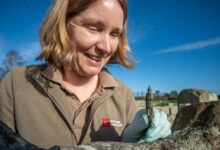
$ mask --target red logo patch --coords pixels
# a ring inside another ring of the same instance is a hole
[[[102,127],[106,128],[110,127],[110,123],[111,125],[110,120],[109,118],[103,118],[101,119],[102,123]]]

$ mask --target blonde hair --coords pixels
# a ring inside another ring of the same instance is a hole
[[[45,59],[45,61],[54,65],[57,67],[63,67],[64,64],[72,65],[72,60],[77,59],[76,51],[73,51],[74,47],[68,35],[67,28],[67,23],[70,18],[76,15],[84,10],[97,1],[98,0],[55,0],[46,17],[41,26],[39,34],[41,47],[42,47],[42,51],[40,55],[35,59],[40,60]],[[129,60],[129,55],[131,52],[128,46],[127,41],[126,31],[127,11],[127,0],[117,0],[121,6],[123,10],[124,14],[124,25],[122,33],[119,39],[119,43],[118,48],[114,55],[109,60],[108,64],[116,63],[120,63],[121,65],[126,67],[130,69],[133,68],[133,61]]]

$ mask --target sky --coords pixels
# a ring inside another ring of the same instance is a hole
[[[134,93],[146,91],[149,84],[154,91],[158,90],[161,92],[180,91],[187,88],[196,88],[208,90],[220,94],[220,0],[132,0],[128,0],[128,7],[129,9],[127,27],[127,32],[129,45],[132,51],[132,57],[136,63],[134,69],[130,70],[118,65],[113,65],[109,67],[110,72],[130,87]],[[0,16],[1,20],[0,27],[0,62],[4,57],[8,50],[15,49],[20,52],[27,64],[31,64],[40,63],[35,61],[35,57],[39,54],[41,50],[38,39],[38,31],[41,23],[51,3],[51,0],[2,0],[0,3]]]

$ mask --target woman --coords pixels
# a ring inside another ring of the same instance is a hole
[[[145,113],[139,113],[132,123],[137,110],[134,99],[129,88],[112,76],[105,70],[105,65],[111,63],[119,63],[128,68],[133,68],[132,62],[128,59],[127,55],[129,51],[126,39],[126,31],[127,5],[125,0],[56,0],[50,10],[46,18],[41,27],[40,37],[42,52],[36,59],[44,59],[47,64],[18,68],[10,72],[1,83],[0,90],[0,117],[2,121],[28,141],[43,148],[48,148],[55,145],[70,145],[85,144],[94,141],[121,141],[123,136],[123,141],[130,142],[135,142],[140,140],[142,134],[146,129],[149,124]],[[142,130],[135,131],[141,120],[145,125]]]

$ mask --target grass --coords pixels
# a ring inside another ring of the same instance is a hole
[[[157,100],[153,100],[153,105],[156,106],[163,106],[170,105],[177,106],[177,99],[170,100],[158,99]],[[145,99],[135,99],[138,101],[145,101]]]

